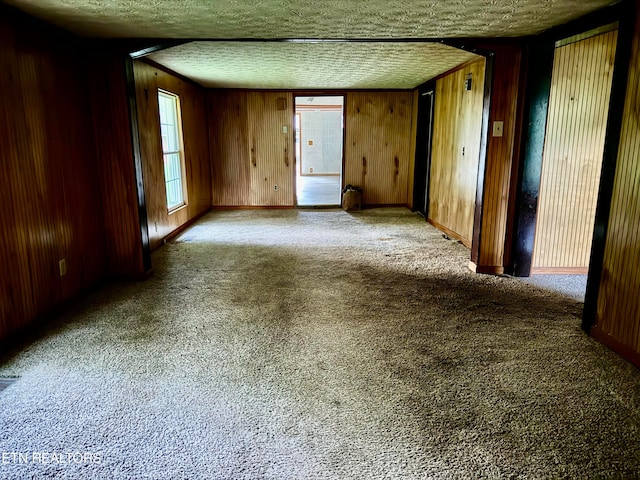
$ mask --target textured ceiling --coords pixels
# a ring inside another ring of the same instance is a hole
[[[348,38],[475,37],[520,36],[537,33],[563,23],[610,4],[613,0],[4,0],[7,4],[13,5],[30,14],[87,37],[206,38]]]
[[[151,54],[148,58],[207,87],[283,89],[392,89],[397,88],[410,89],[477,56],[468,52],[437,43],[334,43],[192,42]]]
[[[512,37],[536,34],[608,5],[613,0],[3,0],[29,14],[85,37],[108,38],[139,38],[209,40],[256,39],[375,39],[477,37]],[[435,43],[324,43],[206,42],[198,41],[161,51],[150,56],[154,61],[206,86],[218,87],[271,88],[290,89],[411,88],[473,57],[471,54]]]

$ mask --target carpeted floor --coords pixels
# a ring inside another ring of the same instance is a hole
[[[576,478],[633,478],[640,475],[640,374],[636,369],[580,331],[581,304],[574,299],[510,278],[475,275],[467,270],[469,252],[405,209],[377,209],[350,214],[339,211],[229,211],[212,213],[152,256],[156,275],[146,282],[111,284],[91,294],[50,325],[38,339],[5,358],[0,365],[0,376],[20,376],[0,394],[0,479],[43,478],[183,479]]]

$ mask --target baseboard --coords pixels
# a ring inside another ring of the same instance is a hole
[[[471,248],[471,241],[464,238],[462,236],[446,227],[433,220],[429,218],[426,220],[432,225],[438,229],[444,232],[447,236],[460,242],[468,248]]]
[[[469,268],[472,272],[480,274],[498,275],[502,275],[506,272],[503,266],[479,266],[470,260],[469,264]]]
[[[364,204],[362,205],[362,209],[385,208],[409,208],[408,204],[404,203],[400,203],[402,204]]]
[[[277,206],[262,206],[240,205],[214,205],[211,210],[257,210],[280,209],[295,209],[296,207],[295,205]]]
[[[531,267],[531,275],[538,274],[561,274],[580,275],[584,275],[588,274],[588,267]]]
[[[635,351],[630,347],[624,344],[612,336],[601,330],[598,326],[595,326],[590,329],[590,335],[599,342],[606,346],[617,353],[637,367],[640,368],[640,352]]]
[[[165,243],[176,237],[199,220],[213,209],[210,207],[198,214],[180,226],[175,229],[163,238],[163,243]]]

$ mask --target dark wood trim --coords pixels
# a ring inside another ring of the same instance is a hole
[[[188,84],[196,87],[201,89],[206,88],[193,80],[178,73],[162,65],[157,63],[150,59],[142,57],[138,59],[131,57],[134,59],[144,63],[163,72],[175,77]]]
[[[349,93],[388,92],[411,93],[415,91],[415,88],[401,89],[332,89],[319,89],[315,90],[305,89],[288,89],[242,88],[231,88],[209,87],[205,87],[208,91],[215,92],[258,92],[281,93],[291,93],[295,96],[338,96],[345,95]]]
[[[528,87],[526,95],[524,116],[526,123],[524,128],[517,186],[514,238],[512,249],[513,255],[513,272],[515,276],[529,276],[532,262],[535,235],[536,217],[541,175],[541,170],[551,84],[554,54],[554,45],[552,41],[531,46],[530,53],[527,83]]]
[[[484,93],[480,148],[480,155],[478,167],[473,229],[471,251],[471,261],[477,265],[479,258],[481,242],[482,224],[484,209],[484,188],[486,173],[486,162],[488,155],[489,141],[489,126],[491,103],[491,96],[493,88],[493,78],[495,58],[492,52],[486,58],[484,86]]]
[[[130,57],[134,59],[139,59],[145,57],[150,54],[163,50],[191,42],[187,40],[174,40],[160,39],[158,40],[147,40],[143,43],[139,40],[135,41],[137,44],[147,44],[150,46],[140,47],[128,47],[131,48],[135,48],[135,50],[130,50],[129,53]]]
[[[137,51],[150,50],[156,51],[176,45],[169,45],[173,42],[177,45],[194,42],[257,43],[438,43],[485,56],[482,49],[474,46],[481,43],[486,43],[487,38],[481,37],[375,37],[368,38],[358,37],[351,38],[341,37],[332,38],[320,37],[300,37],[266,38],[245,37],[241,38],[216,38],[212,37],[200,38],[189,37],[173,41],[167,39],[147,38],[126,38],[118,41],[126,44],[141,45]],[[491,38],[491,43],[510,43],[522,41],[530,37],[499,37]]]
[[[443,232],[449,237],[460,242],[468,248],[471,248],[471,242],[461,236],[457,233],[450,229],[431,219],[427,219],[428,223],[429,223],[433,226],[439,230]]]
[[[609,220],[611,213],[611,206],[626,96],[633,38],[634,34],[636,14],[634,2],[625,2],[620,11],[618,37],[612,82],[612,88],[607,123],[602,167],[596,211],[588,280],[582,322],[582,328],[587,332],[596,324],[599,290],[601,281]]]
[[[150,240],[148,230],[148,221],[143,176],[143,172],[141,151],[137,110],[136,91],[133,61],[132,57],[125,57],[126,87],[127,93],[130,122],[132,149],[134,159],[134,163],[138,209],[139,225],[141,236],[143,267],[145,272],[152,270],[151,259]]]
[[[577,35],[618,21],[625,20],[625,15],[629,15],[629,11],[633,11],[634,0],[623,0],[611,5],[585,15],[580,18],[547,30],[531,40],[542,43],[553,42]]]
[[[486,57],[492,57],[495,53],[480,47],[476,47],[475,44],[480,43],[477,39],[463,39],[448,38],[440,40],[440,43],[481,56]]]
[[[518,90],[518,97],[516,109],[516,122],[514,136],[514,141],[511,166],[509,195],[508,200],[507,220],[505,234],[504,251],[503,260],[504,272],[510,275],[513,275],[513,249],[515,240],[516,212],[518,193],[518,184],[517,180],[520,174],[520,160],[523,149],[524,142],[523,133],[525,130],[525,93],[527,90],[527,82],[529,66],[529,48],[523,48],[522,52]]]
[[[640,354],[618,340],[604,332],[599,327],[593,326],[588,332],[594,339],[619,354],[638,368],[640,368]]]

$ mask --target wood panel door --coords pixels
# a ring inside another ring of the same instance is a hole
[[[461,241],[470,249],[472,242],[481,138],[484,91],[484,83],[486,63],[485,58],[481,58],[436,81],[432,154],[429,187],[429,204],[428,221],[452,237]],[[470,90],[466,84],[467,79],[471,79]]]
[[[533,260],[532,273],[586,273],[588,269],[604,146],[617,36],[616,30],[556,48],[554,59],[542,168]]]

